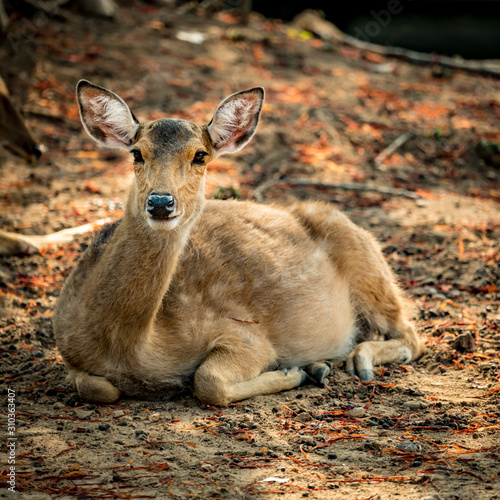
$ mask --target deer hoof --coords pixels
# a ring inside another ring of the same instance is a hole
[[[326,361],[324,362],[317,362],[310,364],[306,367],[306,371],[310,379],[314,382],[320,385],[323,385],[331,370],[331,363]]]
[[[360,381],[364,382],[368,382],[372,380],[373,378],[373,371],[368,369],[361,369],[358,374]]]
[[[305,371],[298,367],[294,367],[290,368],[285,367],[280,369],[281,372],[286,376],[292,375],[292,373],[294,373],[299,372],[301,377],[299,385],[301,385],[308,379],[308,375]]]

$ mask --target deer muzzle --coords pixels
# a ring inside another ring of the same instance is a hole
[[[171,217],[175,210],[175,201],[174,197],[170,194],[155,193],[151,193],[147,198],[146,209],[150,217],[154,219],[163,220],[171,218]]]

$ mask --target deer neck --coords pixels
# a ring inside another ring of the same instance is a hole
[[[96,324],[101,338],[105,337],[113,349],[130,349],[139,342],[144,342],[147,335],[152,334],[156,316],[173,277],[180,257],[186,245],[193,223],[201,213],[202,201],[198,213],[193,215],[172,230],[152,229],[144,218],[133,209],[130,198],[123,219],[109,243],[94,272],[93,286],[88,291],[87,312],[96,315]]]

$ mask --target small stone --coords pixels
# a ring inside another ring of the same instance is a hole
[[[497,365],[495,363],[491,362],[486,362],[488,363],[484,363],[478,366],[478,369],[482,371],[486,371],[492,369],[496,369],[497,367]]]
[[[78,408],[74,410],[74,412],[77,418],[81,419],[85,419],[91,415],[92,415],[93,411],[91,410],[87,410],[79,408]]]
[[[424,409],[428,407],[428,404],[420,401],[408,401],[404,403],[404,406],[408,408],[413,410]]]
[[[409,441],[404,441],[397,444],[396,448],[403,451],[416,452],[418,451],[418,447],[413,442]]]
[[[149,418],[150,421],[152,422],[156,422],[160,420],[160,413],[156,412],[157,413],[152,413]]]
[[[349,411],[348,410],[348,414],[353,417],[356,418],[361,418],[365,416],[366,414],[366,412],[364,408],[360,407],[356,407]]]
[[[468,332],[458,336],[453,342],[453,347],[456,351],[461,352],[474,352],[475,350],[474,342],[474,337],[472,333]]]
[[[391,434],[386,430],[381,430],[378,434],[379,437],[387,437]]]
[[[59,410],[65,408],[65,404],[64,404],[61,402],[57,402],[55,403],[54,403],[53,407],[55,410]]]
[[[246,422],[252,422],[253,420],[253,415],[249,414],[245,414],[243,418]]]

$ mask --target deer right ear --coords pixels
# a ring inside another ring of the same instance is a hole
[[[135,142],[135,137],[140,124],[126,104],[119,96],[108,90],[93,84],[85,80],[80,80],[77,85],[77,100],[79,105],[81,120],[88,134],[97,142],[108,147],[130,149]]]

